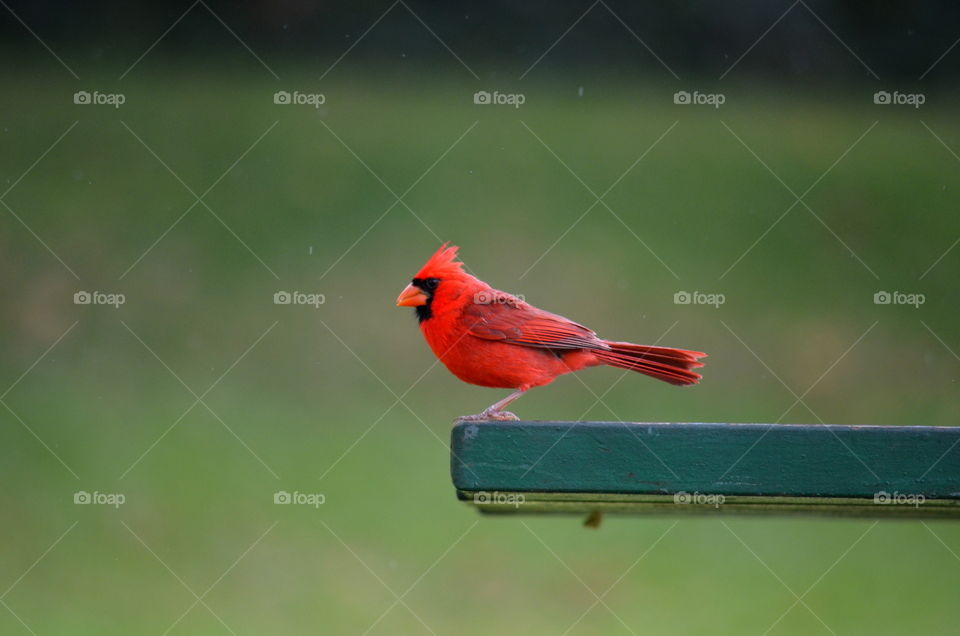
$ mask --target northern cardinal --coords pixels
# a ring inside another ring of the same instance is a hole
[[[564,317],[541,310],[512,295],[496,290],[463,270],[463,263],[456,261],[458,248],[445,243],[426,263],[397,298],[397,306],[415,308],[421,331],[433,352],[455,376],[468,383],[488,387],[516,389],[513,393],[478,414],[460,417],[465,420],[514,420],[519,418],[503,409],[532,387],[546,385],[560,375],[593,366],[606,365],[636,371],[675,385],[693,385],[702,377],[691,369],[703,366],[698,360],[704,353],[679,349],[603,340],[593,331]]]

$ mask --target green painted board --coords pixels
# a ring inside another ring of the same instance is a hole
[[[770,510],[889,516],[960,516],[960,427],[909,427],[767,424],[488,421],[457,423],[452,431],[451,472],[458,496],[487,512],[537,512],[609,509],[614,511],[663,512],[762,512]]]

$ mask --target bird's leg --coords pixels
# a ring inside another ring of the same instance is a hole
[[[523,395],[526,389],[519,389],[505,398],[495,403],[483,411],[482,414],[487,416],[491,419],[505,419],[518,420],[519,418],[512,413],[503,410],[503,408]]]
[[[469,421],[494,420],[518,420],[519,418],[511,412],[502,410],[506,406],[517,399],[524,394],[527,388],[523,388],[516,391],[505,398],[493,404],[480,413],[473,415],[462,416],[458,419]]]

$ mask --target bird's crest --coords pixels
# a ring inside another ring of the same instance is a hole
[[[414,277],[423,279],[432,277],[441,279],[460,276],[463,272],[463,263],[457,260],[458,245],[449,246],[448,242],[442,245],[430,258]]]

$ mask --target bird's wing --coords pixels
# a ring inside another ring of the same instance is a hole
[[[492,291],[491,301],[470,303],[465,309],[463,316],[467,323],[468,333],[480,338],[539,348],[558,349],[607,349],[605,343],[591,330],[564,317],[541,310],[513,296],[500,292]]]

